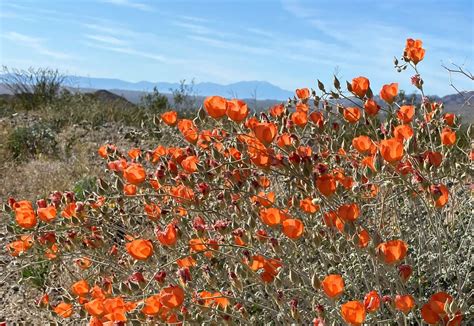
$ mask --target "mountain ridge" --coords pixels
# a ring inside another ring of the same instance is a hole
[[[193,90],[198,95],[202,96],[217,95],[227,97],[250,98],[256,97],[263,100],[269,99],[274,100],[284,100],[291,96],[295,93],[272,84],[266,81],[250,80],[252,81],[242,81],[226,84],[220,84],[212,82],[201,82],[193,85]],[[170,93],[171,91],[180,87],[180,83],[162,82],[151,82],[147,81],[131,82],[113,78],[103,78],[76,76],[66,76],[71,87],[96,89],[117,90],[140,91],[151,91],[156,87],[160,93]]]

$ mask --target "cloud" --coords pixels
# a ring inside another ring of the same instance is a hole
[[[214,47],[235,51],[253,54],[264,55],[268,55],[272,53],[271,49],[261,47],[253,46],[245,44],[238,43],[231,41],[225,41],[213,38],[201,36],[193,35],[189,35],[188,38],[201,42]]]
[[[100,35],[96,34],[92,35],[90,34],[86,34],[85,37],[91,40],[101,42],[99,43],[104,43],[114,45],[126,45],[127,43],[128,42],[113,36],[107,35]]]
[[[100,44],[89,42],[84,42],[85,45],[96,48],[113,52],[131,55],[134,56],[144,58],[163,63],[171,63],[174,61],[169,59],[164,56],[149,52],[140,51],[129,47],[113,46]]]
[[[246,28],[247,31],[251,33],[255,34],[259,36],[263,36],[269,38],[273,38],[275,35],[271,32],[269,32],[265,30],[257,28]]]
[[[183,20],[186,20],[194,22],[203,23],[208,22],[210,21],[204,18],[191,16],[184,15],[180,15],[182,16],[177,17]]]
[[[145,3],[137,2],[130,0],[100,0],[103,2],[108,3],[119,6],[127,7],[140,10],[143,11],[147,11],[149,12],[154,11],[154,8]]]
[[[175,21],[171,23],[174,25],[185,29],[192,33],[206,35],[215,34],[215,32],[211,29],[202,25],[194,23],[179,21]]]
[[[70,55],[63,52],[52,50],[48,48],[44,45],[44,39],[34,37],[12,31],[5,33],[3,37],[19,45],[23,46],[28,47],[43,55],[57,59],[63,60],[72,58]]]

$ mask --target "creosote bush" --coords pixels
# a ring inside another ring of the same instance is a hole
[[[43,283],[44,296],[37,298],[38,305],[63,318],[87,322],[91,325],[160,323],[177,324],[198,323],[351,325],[372,324],[418,324],[459,325],[469,319],[470,263],[472,202],[468,186],[474,154],[467,142],[459,143],[460,138],[469,139],[469,135],[461,135],[459,118],[443,110],[443,104],[425,100],[419,105],[398,105],[398,83],[383,84],[379,93],[383,104],[375,101],[369,79],[358,77],[347,83],[346,92],[336,77],[331,91],[318,80],[318,89],[298,88],[295,97],[256,116],[251,116],[245,101],[216,96],[208,97],[194,119],[180,118],[178,112],[167,111],[154,120],[176,140],[172,146],[159,145],[153,149],[133,148],[125,151],[107,143],[97,151],[105,162],[110,178],[97,180],[97,189],[88,184],[80,199],[74,192],[54,192],[34,203],[10,198],[3,209],[10,218],[8,251],[22,267],[49,262],[49,268],[68,277],[67,285],[47,276]],[[394,63],[398,70],[414,69],[413,85],[424,95],[424,84],[417,67],[425,53],[421,41],[408,39],[402,58]]]

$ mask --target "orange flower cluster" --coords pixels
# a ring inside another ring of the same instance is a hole
[[[314,318],[314,325],[345,323],[351,325],[373,324],[404,318],[415,324],[421,318],[428,324],[460,324],[463,313],[451,295],[440,291],[430,298],[414,296],[434,292],[427,284],[440,275],[419,275],[422,264],[432,264],[441,251],[425,254],[439,243],[441,250],[451,240],[457,217],[451,213],[461,187],[452,162],[465,166],[472,164],[472,150],[464,148],[458,119],[437,103],[398,104],[398,82],[382,85],[377,98],[368,77],[359,76],[347,82],[347,93],[336,78],[331,92],[319,81],[317,90],[302,87],[285,103],[275,105],[263,112],[255,112],[242,100],[211,96],[205,99],[196,119],[171,110],[154,117],[173,140],[150,150],[136,147],[123,152],[111,143],[100,147],[98,153],[106,162],[108,179],[98,179],[96,190],[81,194],[53,192],[49,198],[35,202],[10,200],[6,206],[13,220],[8,231],[14,233],[6,248],[13,257],[30,258],[37,256],[79,276],[60,300],[49,300],[47,292],[40,302],[64,318],[87,318],[90,325],[151,322],[172,324],[237,322],[255,324],[260,316],[275,316],[275,323],[307,324]],[[418,64],[425,56],[420,42],[408,39],[404,56],[406,63]],[[434,236],[429,226],[434,226],[437,237],[449,237],[432,244]],[[430,271],[447,270],[430,266]]]

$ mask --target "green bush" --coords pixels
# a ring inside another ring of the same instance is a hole
[[[88,196],[94,192],[96,190],[97,186],[97,178],[93,176],[86,176],[75,183],[73,190],[75,194],[77,200],[83,201],[88,198]]]
[[[44,154],[52,156],[57,154],[58,145],[56,139],[56,133],[50,126],[43,123],[37,123],[30,127],[21,126],[12,130],[8,136],[7,144],[7,148],[11,153],[14,159],[26,159],[34,157],[40,154]]]

